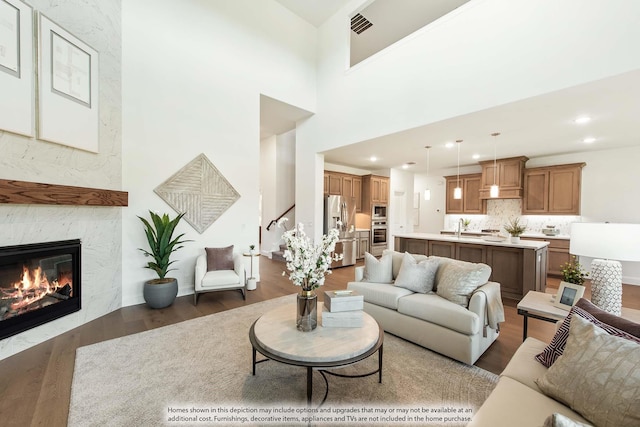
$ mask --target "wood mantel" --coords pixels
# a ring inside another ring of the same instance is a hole
[[[128,206],[128,193],[120,191],[40,183],[12,180],[6,180],[0,179],[0,203],[13,204],[31,204],[64,205],[103,206]]]

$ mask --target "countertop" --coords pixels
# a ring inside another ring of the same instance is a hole
[[[563,234],[559,234],[554,236],[546,235],[542,233],[525,233],[520,236],[525,238],[548,239],[552,239],[569,240],[571,236]],[[479,231],[480,230],[468,230],[466,231],[462,231],[462,234],[465,235],[478,236],[478,237],[482,236],[491,235],[491,233]],[[451,233],[455,234],[457,232],[454,230],[441,230],[441,233]]]
[[[459,237],[439,234],[425,233],[406,233],[394,235],[394,237],[416,239],[466,243],[483,245],[488,246],[495,246],[519,248],[536,250],[548,246],[550,242],[526,240],[522,240],[518,243],[511,243],[508,238],[500,242],[486,241],[480,236],[476,237],[464,236]]]

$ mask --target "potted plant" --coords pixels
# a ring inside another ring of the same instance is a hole
[[[512,243],[518,243],[520,240],[521,233],[522,235],[526,229],[526,225],[520,223],[520,217],[514,217],[516,218],[510,219],[508,223],[504,225],[504,229],[510,234]]]
[[[467,231],[471,222],[471,220],[469,219],[465,219],[463,218],[462,220],[463,230]]]
[[[184,246],[180,246],[190,240],[181,240],[185,233],[172,238],[176,226],[184,215],[184,212],[171,220],[167,214],[161,216],[150,211],[151,222],[139,216],[137,217],[144,223],[145,231],[150,250],[139,248],[145,255],[153,257],[153,261],[149,261],[145,267],[155,271],[159,278],[149,280],[144,283],[143,294],[146,303],[153,308],[163,308],[172,304],[177,296],[178,284],[176,279],[165,277],[168,272],[174,270],[169,268],[175,261],[170,260],[171,254]]]
[[[576,255],[572,256],[572,260],[561,265],[562,281],[578,285],[584,286],[584,281],[589,274],[587,271],[586,273],[582,271],[582,267],[578,261],[577,261]]]

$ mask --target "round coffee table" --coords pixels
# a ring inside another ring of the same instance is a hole
[[[314,368],[320,372],[325,381],[326,391],[321,404],[326,400],[328,393],[328,381],[325,374],[343,377],[360,378],[378,373],[380,384],[382,380],[382,364],[384,332],[370,315],[363,313],[363,326],[352,328],[325,328],[321,326],[310,332],[302,332],[296,329],[296,304],[289,304],[275,309],[265,314],[255,321],[249,330],[249,338],[253,348],[253,375],[256,375],[256,364],[269,360],[273,360],[283,363],[307,368],[307,403],[311,403],[312,393],[312,376]],[[378,369],[361,375],[346,375],[327,371],[326,368],[342,367],[354,364],[369,357],[378,351]],[[257,352],[261,353],[266,359],[257,361]],[[322,304],[318,304],[318,312],[322,313]]]

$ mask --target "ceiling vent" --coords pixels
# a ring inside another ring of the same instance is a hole
[[[355,32],[356,34],[360,34],[372,26],[373,24],[367,19],[359,13],[351,18],[351,30]]]

